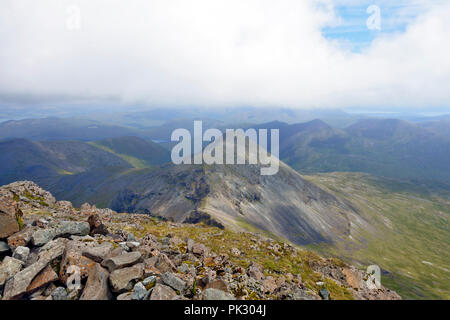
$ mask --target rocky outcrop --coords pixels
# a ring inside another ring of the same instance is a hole
[[[310,260],[310,267],[315,277],[323,280],[321,285],[311,285],[311,280],[302,279],[301,275],[270,270],[253,261],[246,250],[235,239],[226,253],[209,248],[208,234],[202,235],[203,242],[189,238],[173,236],[169,230],[186,228],[186,225],[162,221],[144,215],[118,214],[86,205],[78,212],[68,203],[56,202],[52,196],[32,183],[21,182],[0,188],[0,194],[4,196],[3,212],[9,216],[18,214],[23,221],[22,229],[5,233],[0,244],[0,299],[65,300],[159,300],[185,299],[202,300],[265,299],[334,299],[333,292],[328,291],[325,282],[330,281],[357,299],[399,299],[398,294],[381,286],[375,287],[366,281],[368,275],[352,266],[338,265],[331,259],[314,258]],[[243,236],[252,243],[251,250],[265,250],[266,254],[273,257],[274,266],[284,254],[295,256],[300,253],[296,248],[252,233]],[[145,225],[161,225],[159,237],[147,231]],[[215,230],[215,236],[222,237],[225,231],[219,228],[210,227]],[[197,234],[202,234],[201,226],[195,226]]]

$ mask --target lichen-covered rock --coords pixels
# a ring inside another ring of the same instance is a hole
[[[41,246],[54,238],[61,237],[68,237],[72,235],[80,236],[84,236],[88,235],[90,230],[89,223],[85,222],[69,221],[61,221],[55,226],[43,229],[39,229],[34,232],[32,236],[32,242],[34,246]]]
[[[68,299],[67,290],[63,287],[57,287],[51,294],[52,300],[66,300]]]
[[[37,229],[36,227],[32,226],[26,225],[22,230],[12,235],[8,238],[8,245],[12,248],[10,249],[14,249],[20,246],[25,247],[28,245],[31,240],[33,234]]]
[[[301,253],[291,246],[253,233],[248,234],[248,241],[239,234],[242,240],[232,239],[232,247],[228,242],[228,233],[217,229],[217,232],[199,225],[188,227],[180,223],[158,221],[146,215],[132,214],[118,214],[106,209],[98,209],[94,206],[84,206],[82,215],[75,211],[70,203],[53,201],[51,195],[28,182],[22,182],[9,187],[0,187],[0,202],[10,204],[3,209],[14,217],[17,207],[24,209],[23,224],[23,229],[11,235],[5,240],[0,241],[0,254],[3,261],[0,265],[0,286],[4,299],[56,300],[61,299],[104,300],[108,299],[127,300],[176,300],[190,299],[197,300],[268,299],[305,300],[326,298],[325,289],[333,300],[344,292],[347,298],[351,295],[356,299],[401,299],[396,293],[381,286],[375,287],[365,281],[369,275],[355,268],[333,260],[313,256],[307,259],[309,266],[314,272],[314,283],[321,277],[314,291],[306,288],[305,283],[312,280],[307,272],[302,275],[288,273],[269,266],[267,259],[273,258],[275,267],[282,254],[287,257],[296,256]],[[253,261],[250,251],[262,250],[267,256],[261,259],[259,254],[257,259],[266,266],[265,270]],[[223,245],[212,250],[208,245],[210,237],[224,241]],[[182,240],[186,233],[184,228],[198,228],[198,234],[187,233],[197,240],[190,239]],[[148,227],[155,228],[162,240],[147,231]],[[228,253],[251,267],[235,264],[236,258],[230,259]],[[327,280],[333,281],[340,290],[334,291]],[[105,227],[110,233],[92,230]],[[168,233],[163,236],[161,230]]]

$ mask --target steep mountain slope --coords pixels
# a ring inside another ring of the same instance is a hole
[[[156,143],[135,137],[119,137],[93,142],[91,144],[105,150],[115,154],[127,161],[135,164],[134,167],[146,167],[154,165],[159,165],[170,161],[170,152]]]
[[[333,245],[322,244],[313,248],[324,254],[340,257],[347,261],[357,265],[371,263],[379,265],[382,269],[382,282],[398,291],[403,297],[411,299],[450,299],[450,256],[449,252],[450,234],[450,193],[449,189],[440,190],[436,188],[430,190],[427,186],[400,180],[386,179],[358,173],[330,173],[304,177],[341,198],[348,199],[358,211],[363,219],[376,229],[376,234],[363,233],[359,235],[366,240],[362,242],[355,237],[333,243]]]
[[[180,222],[204,222],[211,225],[232,227],[236,229],[244,229],[249,226],[269,233],[275,236],[286,238],[295,243],[300,244],[324,241],[328,242],[347,237],[351,234],[354,228],[362,228],[371,233],[370,227],[358,214],[347,201],[343,201],[302,178],[299,174],[281,162],[278,174],[271,176],[261,176],[259,165],[183,165],[177,166],[170,164],[158,169],[131,170],[112,175],[102,180],[89,173],[73,176],[67,176],[60,180],[58,184],[52,187],[59,198],[63,196],[78,205],[86,201],[96,200],[95,203],[122,212],[130,212],[147,213]]]
[[[82,142],[74,141],[34,142],[21,139],[14,139],[0,142],[0,182],[1,184],[9,183],[18,179],[30,179],[47,184],[64,175],[71,175],[106,167],[132,168],[129,164],[120,158],[108,152],[99,149]]]

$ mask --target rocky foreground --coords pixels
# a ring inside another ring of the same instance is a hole
[[[68,201],[56,201],[52,195],[31,182],[17,182],[0,188],[0,300],[23,299],[40,300],[177,300],[287,299],[292,300],[325,299],[400,299],[398,294],[370,281],[367,274],[335,259],[323,259],[311,253],[254,233],[239,233],[208,226],[179,224],[157,220],[147,215],[121,214],[85,204],[78,211]]]

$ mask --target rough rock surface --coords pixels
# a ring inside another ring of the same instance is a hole
[[[367,282],[368,275],[364,272],[346,264],[336,264],[333,259],[324,259],[310,254],[306,263],[297,269],[306,268],[319,280],[303,279],[301,274],[285,272],[278,268],[278,261],[285,255],[296,256],[301,250],[289,245],[254,233],[241,234],[243,240],[227,242],[222,229],[218,228],[203,234],[203,226],[191,226],[195,232],[181,237],[172,235],[172,230],[185,230],[186,225],[162,221],[142,214],[119,214],[107,209],[100,209],[85,203],[79,212],[68,202],[55,200],[52,195],[31,182],[23,181],[0,187],[0,222],[7,222],[0,230],[0,299],[65,300],[162,300],[185,299],[199,300],[274,299],[302,300],[307,299],[335,299],[336,292],[344,291],[354,299],[401,299],[396,293],[381,286],[377,287]],[[269,268],[254,262],[249,252],[263,251],[271,259]],[[211,237],[220,239],[220,245],[211,250]],[[156,233],[150,232],[145,228],[149,225],[157,226]],[[250,249],[242,246],[239,241],[252,242]],[[341,290],[333,293],[332,287],[326,285],[331,282]],[[230,246],[225,250],[225,243]]]
[[[80,300],[108,300],[112,298],[112,295],[110,291],[108,282],[109,276],[109,272],[105,269],[100,266],[100,264],[96,263],[89,270],[87,282]]]

